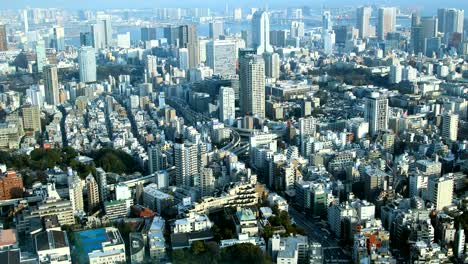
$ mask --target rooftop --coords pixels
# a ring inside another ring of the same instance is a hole
[[[7,229],[5,230],[0,230],[0,247],[12,245],[16,243],[17,243],[17,237],[16,230],[14,229]]]

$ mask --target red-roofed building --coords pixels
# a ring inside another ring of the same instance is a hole
[[[21,176],[17,175],[15,171],[8,171],[2,176],[0,176],[0,200],[6,200],[16,198],[21,198],[23,195],[23,181]]]

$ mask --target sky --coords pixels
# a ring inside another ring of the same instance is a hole
[[[468,0],[290,0],[288,1],[282,0],[190,0],[164,1],[158,0],[0,0],[0,8],[10,9],[10,8],[41,7],[50,8],[55,7],[59,8],[82,9],[128,8],[146,8],[169,7],[209,7],[219,9],[224,9],[226,2],[230,8],[241,7],[258,7],[265,6],[266,2],[271,8],[291,6],[292,7],[306,5],[317,8],[323,5],[327,7],[354,6],[366,4],[389,5],[409,7],[418,7],[422,8],[426,11],[433,12],[440,7],[450,7],[459,8],[467,10],[466,15],[468,15]]]

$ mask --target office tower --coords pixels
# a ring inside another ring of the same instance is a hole
[[[36,43],[35,49],[36,53],[36,67],[37,72],[43,72],[43,68],[47,63],[46,50],[45,45],[45,41],[43,40],[38,40]]]
[[[392,32],[394,32],[396,28],[396,8],[394,7],[381,7],[378,11],[378,19],[377,32],[377,36],[379,40],[385,40],[386,38],[387,33]]]
[[[6,27],[5,25],[0,24],[0,51],[7,51],[8,49],[8,43]]]
[[[322,32],[327,32],[331,30],[332,30],[332,28],[331,13],[328,11],[324,11],[322,15]]]
[[[41,116],[40,107],[37,105],[27,104],[22,107],[23,123],[23,127],[25,131],[39,132],[40,133],[42,131],[41,126]]]
[[[163,31],[164,38],[166,38],[169,46],[177,46],[178,44],[179,32],[179,28],[174,26],[167,26],[169,27],[165,27]]]
[[[92,39],[93,47],[97,50],[106,48],[105,26],[103,23],[102,23],[98,23],[91,25],[90,31],[92,36]]]
[[[92,32],[80,32],[80,46],[93,46],[93,37]]]
[[[175,174],[176,176],[176,186],[193,186],[193,182],[194,178],[198,173],[198,163],[197,159],[198,153],[198,149],[197,145],[190,143],[176,143],[174,146],[174,164],[176,168]]]
[[[425,17],[421,18],[417,15],[413,14],[413,17],[411,31],[411,43],[413,50],[415,54],[422,52],[422,53],[426,54],[426,40],[433,38],[437,36],[438,28],[437,17]]]
[[[213,74],[221,76],[226,78],[230,78],[236,75],[236,55],[237,51],[235,42],[230,40],[213,40],[207,43],[206,48],[207,65],[213,69]]]
[[[333,30],[329,30],[331,31],[328,31],[323,34],[324,48],[324,53],[328,54],[332,54],[335,46],[335,40],[336,36],[334,31]]]
[[[24,10],[23,11],[23,22],[24,32],[27,36],[28,31],[29,33],[29,29],[28,14],[26,9]]]
[[[424,51],[424,42],[425,44],[424,37],[424,33],[423,28],[421,24],[417,24],[411,27],[411,44],[413,52],[416,54],[420,53]]]
[[[123,34],[118,34],[117,37],[117,47],[120,48],[127,49],[131,47],[131,41],[130,32],[127,32]]]
[[[240,69],[239,73],[240,85],[240,104],[242,115],[249,115],[261,117],[265,117],[265,64],[262,56],[249,54],[239,58]]]
[[[442,9],[438,9],[438,30],[443,33],[447,36],[451,33],[463,33],[464,15],[464,10],[460,9],[448,8],[440,8]]]
[[[190,25],[185,25],[179,26],[178,31],[178,44],[179,48],[187,48],[189,57],[189,68],[193,68],[197,67],[200,62],[199,53],[199,42],[196,25],[192,24]]]
[[[447,112],[443,114],[442,119],[442,138],[448,141],[455,141],[457,140],[458,126],[459,116],[450,112]]]
[[[44,73],[45,95],[45,102],[49,105],[57,105],[59,101],[59,85],[58,78],[57,67],[53,65],[48,65],[44,66]]]
[[[41,107],[43,103],[43,99],[39,87],[35,85],[34,85],[30,88],[26,90],[26,95],[28,99],[28,101],[26,102],[33,104],[31,105],[36,105],[40,107]]]
[[[253,14],[252,21],[252,46],[257,50],[257,54],[261,55],[265,52],[273,52],[273,48],[270,44],[270,31],[269,16],[267,12],[261,11],[257,11]]]
[[[79,70],[80,82],[87,83],[96,82],[97,79],[96,74],[96,64],[95,49],[89,46],[85,46],[80,48],[78,54]]]
[[[371,8],[372,7],[364,6],[357,9],[357,24],[356,26],[359,31],[359,38],[364,39],[370,36],[371,32],[370,27]]]
[[[85,179],[86,183],[86,187],[88,196],[88,212],[90,213],[98,206],[100,202],[99,191],[98,185],[93,175],[89,174]]]
[[[306,155],[307,151],[306,150],[306,142],[308,137],[310,136],[314,137],[316,133],[316,121],[314,117],[308,117],[306,118],[300,118],[299,121],[299,132],[301,149],[300,149],[302,155]]]
[[[148,169],[151,174],[167,168],[168,164],[168,157],[166,153],[161,149],[161,146],[157,145],[152,145],[148,147]]]
[[[420,21],[420,23],[423,28],[423,34],[424,38],[430,38],[437,37],[438,29],[438,18],[434,16],[431,16],[427,17],[422,17]]]
[[[148,79],[152,79],[153,77],[157,76],[157,57],[152,55],[147,55],[146,58],[146,65],[145,63],[146,68],[145,68],[147,76]]]
[[[434,205],[435,209],[439,211],[443,209],[443,208],[452,204],[453,193],[454,187],[454,180],[447,175],[440,177],[430,177],[429,179],[428,186],[427,195],[426,199]]]
[[[272,30],[274,31],[270,31],[270,44],[276,47],[284,47],[286,46],[287,36],[287,31],[283,30]]]
[[[264,53],[263,56],[265,63],[265,73],[266,77],[278,79],[280,75],[280,59],[278,53]]]
[[[107,177],[107,173],[101,168],[97,168],[97,182],[98,186],[99,196],[101,202],[106,202],[108,199],[108,192]]]
[[[304,22],[297,21],[293,21],[291,22],[290,31],[290,37],[293,38],[299,37],[300,38],[304,37]]]
[[[403,70],[402,66],[398,63],[398,64],[390,66],[389,81],[389,83],[393,84],[397,84],[401,82],[402,80],[402,70]]]
[[[238,20],[236,21],[242,20],[242,10],[241,8],[238,8],[234,9],[234,17],[233,15],[234,20]]]
[[[65,39],[64,28],[60,26],[54,26],[52,29],[52,35],[51,40],[50,47],[56,50],[57,51],[61,51],[65,50]]]
[[[141,37],[141,41],[146,42],[146,41],[155,40],[157,39],[157,28],[149,27],[143,27],[140,29]]]
[[[187,48],[180,48],[179,50],[179,54],[178,58],[179,62],[179,68],[182,70],[188,70],[189,68],[189,52]]]
[[[113,31],[112,33],[111,15],[109,15],[102,13],[98,13],[96,17],[97,23],[100,25],[102,37],[103,48],[107,48],[111,46],[112,44],[112,37]]]
[[[69,197],[70,201],[72,205],[73,211],[75,214],[79,212],[84,212],[83,191],[83,185],[81,179],[77,176],[79,175],[75,175],[71,174],[73,175],[69,175],[68,179]]]
[[[388,124],[389,115],[388,102],[388,98],[382,96],[376,93],[372,93],[371,97],[366,98],[366,120],[369,124],[369,132],[373,137],[377,132],[387,130]]]
[[[221,38],[219,37],[223,35],[224,35],[223,22],[224,21],[214,21],[209,23],[209,37],[214,40]]]
[[[440,50],[442,43],[442,39],[439,37],[435,37],[433,38],[429,38],[425,39],[425,46],[424,44],[425,50],[425,55],[429,57],[433,57],[434,54],[438,54]]]
[[[332,27],[335,34],[335,43],[344,47],[346,43],[354,38],[353,33],[354,29],[352,26],[346,25],[337,25]]]
[[[219,119],[223,122],[228,125],[232,125],[234,123],[235,119],[235,93],[233,88],[229,87],[221,87],[219,91]]]

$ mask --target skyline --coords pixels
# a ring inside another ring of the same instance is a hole
[[[434,0],[430,1],[420,0],[415,0],[410,2],[402,0],[391,1],[387,0],[374,1],[368,0],[334,0],[330,1],[322,0],[312,2],[304,0],[294,0],[292,6],[290,1],[287,4],[279,0],[272,0],[268,1],[262,0],[241,0],[235,1],[231,0],[225,1],[207,0],[202,3],[191,0],[181,0],[176,3],[172,2],[157,3],[156,1],[148,0],[135,0],[130,2],[122,0],[102,0],[98,2],[90,0],[85,0],[77,2],[71,1],[66,3],[60,0],[39,1],[27,0],[11,1],[1,0],[0,5],[7,9],[38,8],[52,8],[79,9],[105,9],[112,6],[112,9],[134,9],[147,8],[194,7],[208,7],[220,10],[224,10],[227,4],[230,9],[238,7],[244,8],[267,5],[270,8],[309,6],[313,8],[319,8],[323,7],[327,8],[348,7],[364,5],[399,6],[406,8],[416,8],[427,12],[434,11],[439,7],[449,7],[464,9],[468,9],[468,2],[456,0]]]

